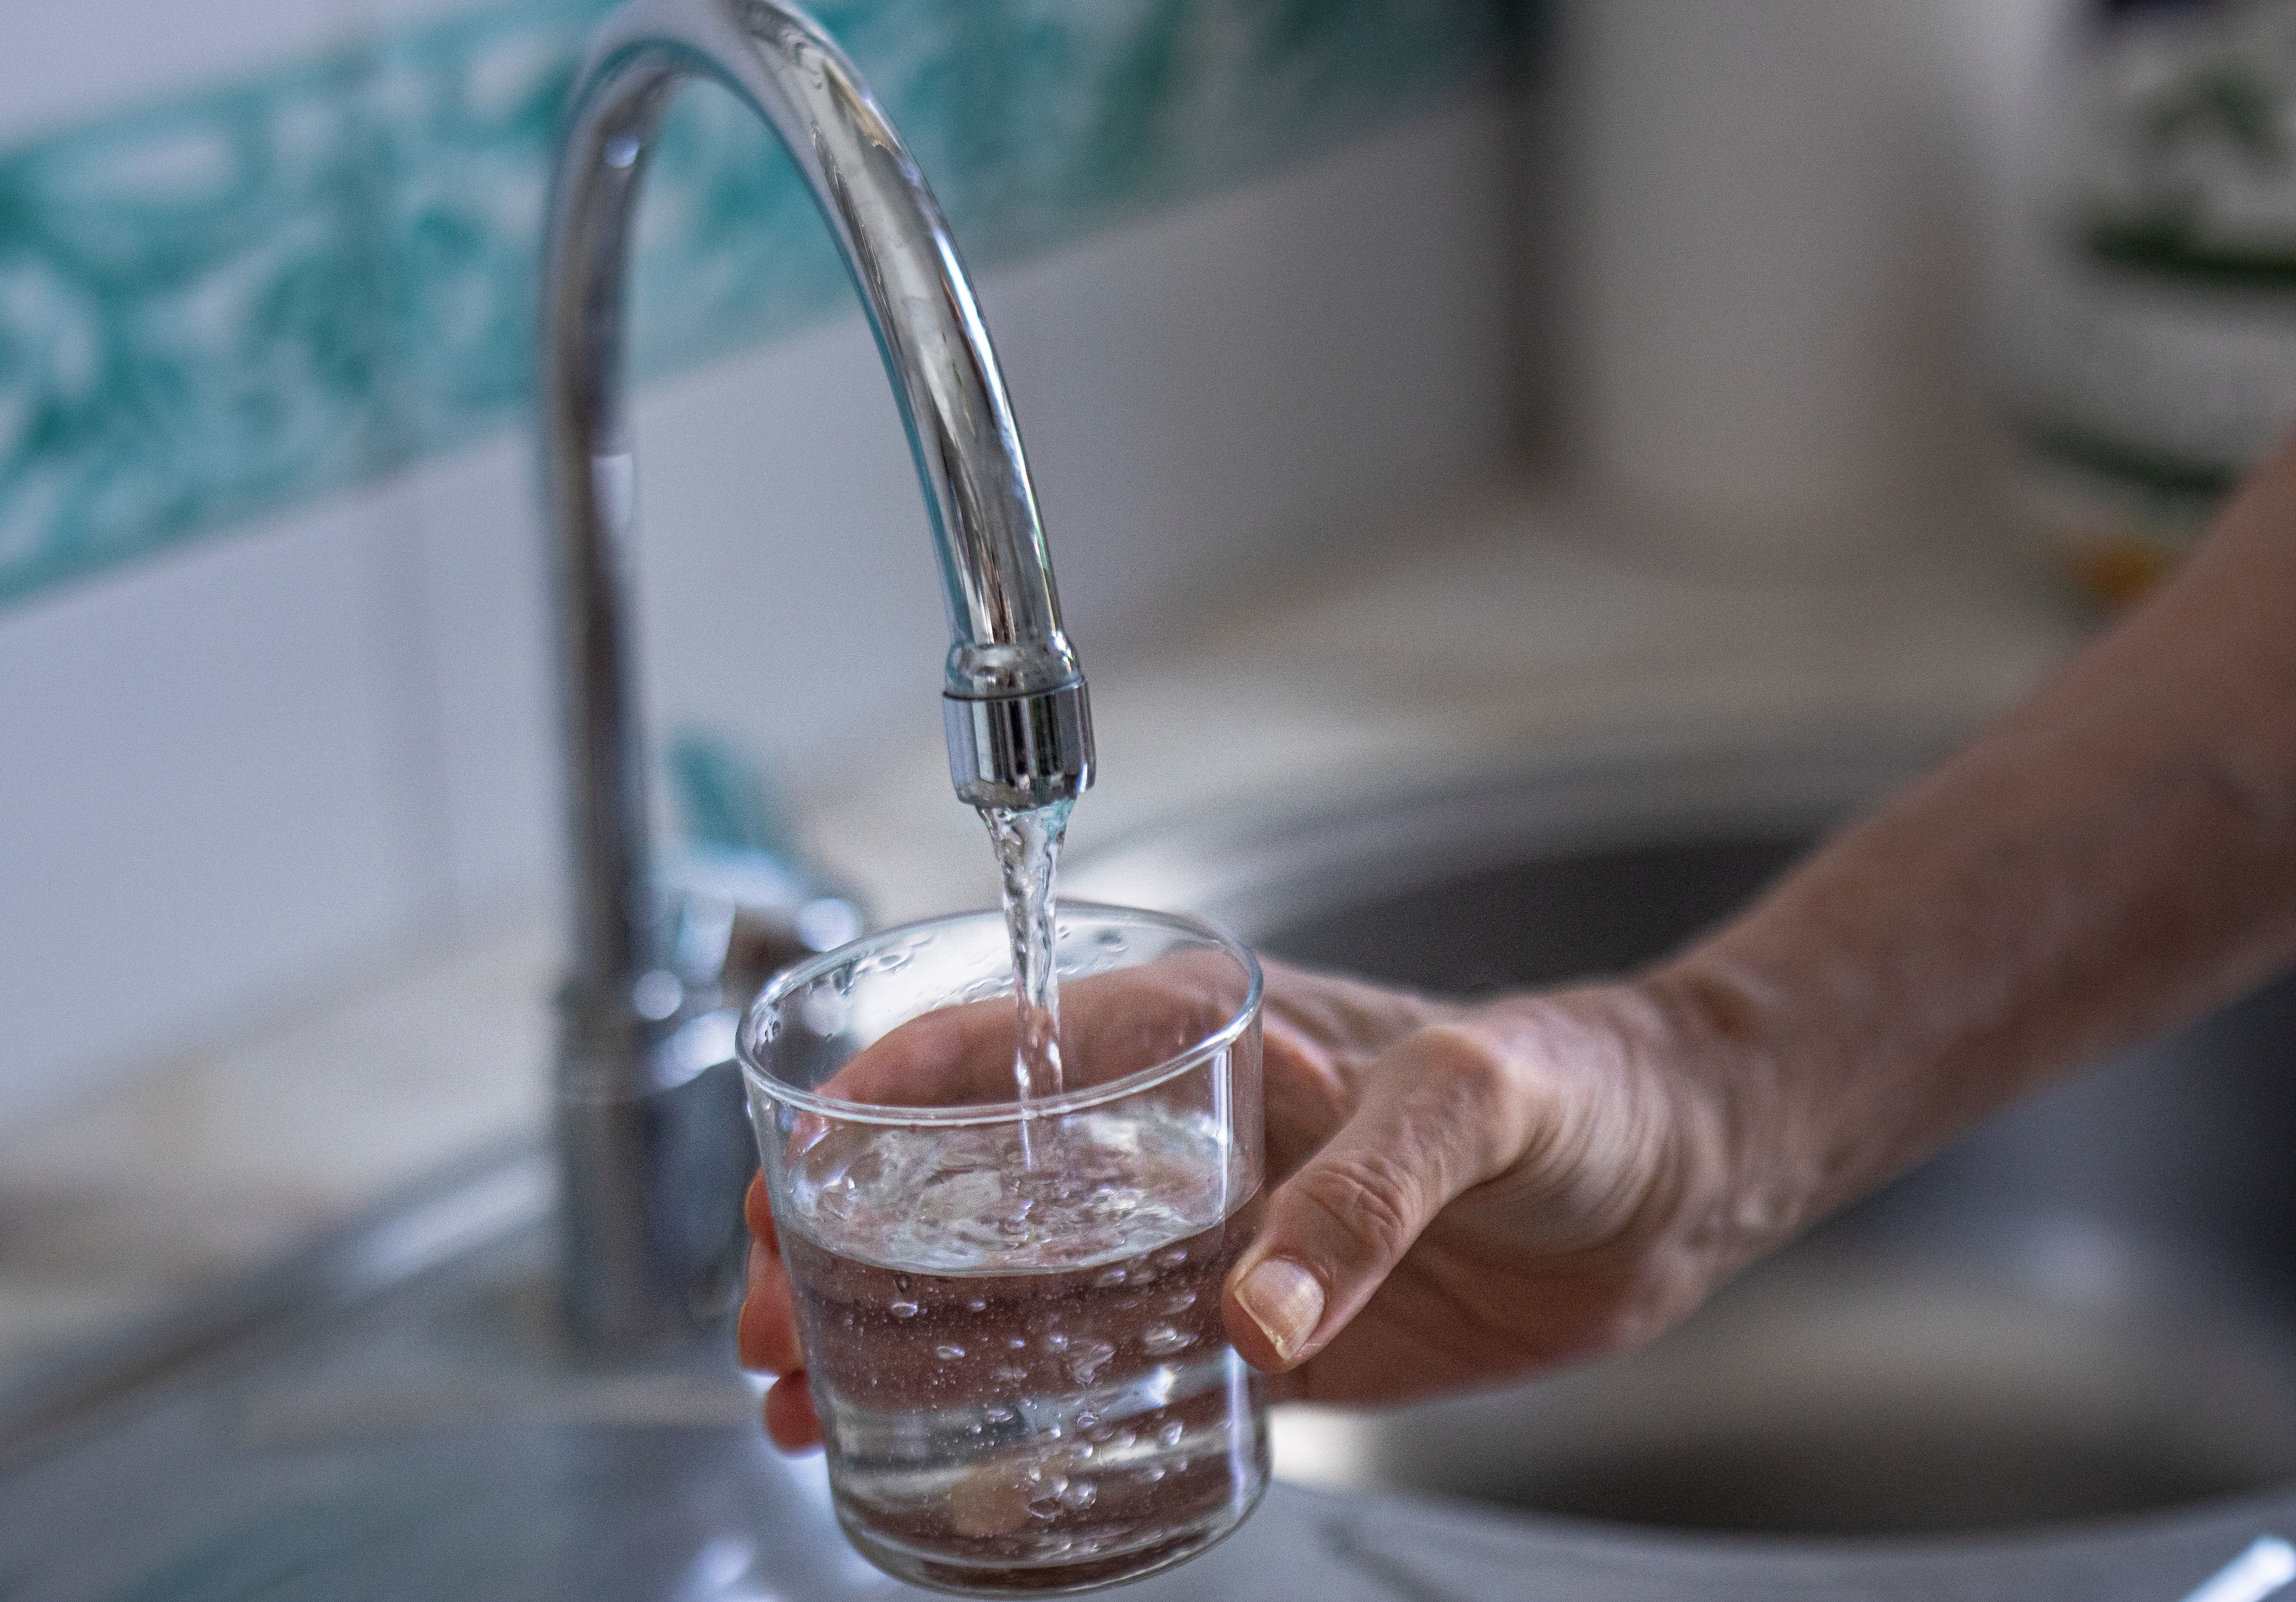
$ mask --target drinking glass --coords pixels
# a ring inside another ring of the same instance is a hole
[[[1221,1286],[1261,1210],[1260,970],[1248,950],[1191,919],[1134,909],[1064,902],[1054,917],[1062,1081],[1019,1094],[1013,950],[1002,915],[982,912],[890,929],[777,976],[743,1021],[739,1052],[840,1522],[861,1553],[899,1579],[978,1596],[1078,1590],[1129,1579],[1192,1557],[1238,1526],[1266,1489],[1269,1456],[1262,1384],[1225,1339]]]

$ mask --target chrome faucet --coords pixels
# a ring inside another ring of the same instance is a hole
[[[736,1109],[694,1089],[710,1065],[671,1046],[686,1024],[662,998],[671,923],[650,866],[644,764],[629,663],[633,463],[624,410],[623,301],[631,218],[648,152],[675,92],[695,76],[722,83],[770,125],[806,179],[860,292],[894,389],[926,498],[951,628],[943,709],[952,777],[959,798],[977,807],[1028,808],[1076,797],[1091,783],[1093,752],[1086,681],[1065,635],[1029,473],[995,354],[945,220],[916,166],[844,54],[809,17],[777,0],[634,0],[603,22],[578,77],[550,207],[543,263],[540,399],[546,499],[555,531],[557,645],[570,836],[571,970],[562,994],[554,1112],[562,1181],[562,1301],[572,1333],[593,1351],[631,1351],[697,1320],[722,1301],[734,1197],[694,1194],[704,1171],[723,1170],[726,1123],[747,1143]]]

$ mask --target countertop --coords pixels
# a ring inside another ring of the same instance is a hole
[[[2091,624],[1983,522],[1939,524],[1936,537],[1738,566],[1638,538],[1553,498],[1523,491],[1483,500],[1306,581],[1228,595],[1153,649],[1090,657],[1102,778],[1071,826],[1074,853],[1192,809],[1245,809],[1362,782],[1468,766],[1510,749],[1610,745],[1873,723],[1968,728],[2012,702],[2082,639]],[[412,958],[242,1037],[185,1049],[0,1140],[0,1370],[170,1302],[360,1212],[390,1189],[471,1149],[539,1127],[558,935],[537,912]],[[990,859],[971,815],[950,802],[938,745],[888,752],[874,778],[833,798],[797,796],[808,844],[888,921],[994,900]]]

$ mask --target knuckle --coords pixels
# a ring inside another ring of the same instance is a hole
[[[767,1370],[774,1352],[766,1330],[758,1317],[750,1309],[745,1308],[738,1323],[737,1352],[742,1366],[750,1370]]]
[[[753,1176],[744,1195],[743,1208],[745,1220],[753,1236],[761,1244],[770,1244],[775,1239],[770,1201],[762,1173]]]
[[[1514,1072],[1505,1053],[1483,1033],[1462,1023],[1445,1022],[1426,1026],[1418,1034],[1424,1078],[1463,1115],[1485,1118],[1505,1105],[1514,1088]]]
[[[743,1368],[779,1374],[797,1366],[800,1360],[795,1329],[786,1297],[775,1289],[753,1286],[740,1308],[736,1321],[736,1348]]]
[[[1398,1113],[1447,1196],[1497,1174],[1515,1161],[1528,1136],[1533,1103],[1517,1065],[1503,1046],[1472,1027],[1447,1023],[1429,1026],[1414,1037],[1416,1081],[1403,1097]]]
[[[1332,1155],[1303,1171],[1293,1182],[1302,1201],[1326,1218],[1360,1253],[1385,1262],[1401,1256],[1422,1226],[1416,1202],[1420,1186],[1407,1166],[1381,1154],[1365,1153]]]

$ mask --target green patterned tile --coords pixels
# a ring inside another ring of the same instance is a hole
[[[581,40],[606,6],[598,0],[527,0],[392,36],[323,61],[54,135],[0,154],[0,600],[348,486],[518,422],[530,386],[535,256],[554,127]],[[976,267],[1042,249],[1212,190],[1438,103],[1501,66],[1516,35],[1511,0],[842,0],[817,12],[863,66],[933,181]],[[811,204],[765,133],[718,91],[682,101],[659,149],[642,218],[636,326],[641,371],[671,370],[776,334],[842,303],[849,291]]]

